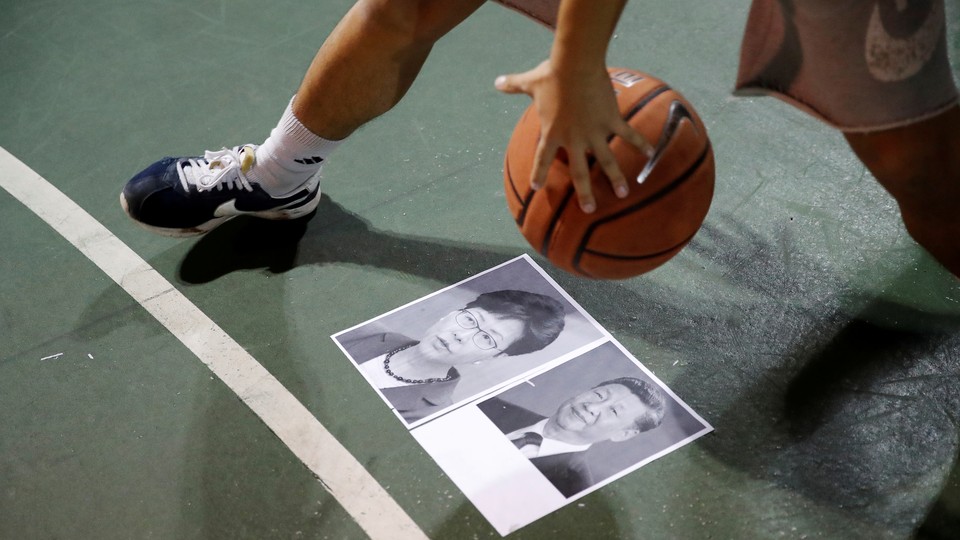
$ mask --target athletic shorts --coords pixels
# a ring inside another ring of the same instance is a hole
[[[781,99],[844,131],[865,132],[902,126],[938,115],[957,104],[958,95],[947,55],[947,40],[943,0],[753,0],[742,43],[740,63],[735,90],[736,95],[770,95]],[[518,11],[554,29],[560,0],[496,0],[502,4]]]
[[[863,132],[899,127],[935,116],[956,105],[958,96],[947,54],[944,0],[753,0],[741,49],[740,64],[735,93],[739,95],[773,95],[844,131]]]

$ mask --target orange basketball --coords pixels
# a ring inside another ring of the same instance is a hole
[[[610,146],[630,184],[630,194],[624,199],[617,198],[599,164],[590,164],[591,184],[598,208],[593,214],[586,214],[579,207],[568,168],[560,153],[550,168],[545,187],[534,192],[529,182],[540,131],[538,113],[531,105],[520,119],[510,139],[505,156],[504,175],[507,204],[521,232],[531,245],[558,267],[573,274],[600,279],[623,279],[650,271],[676,255],[694,236],[706,217],[713,195],[715,172],[713,151],[704,125],[693,107],[682,95],[662,81],[647,74],[630,69],[612,68],[610,74],[621,113],[631,126],[644,136],[657,149],[652,159],[619,137],[612,138]]]

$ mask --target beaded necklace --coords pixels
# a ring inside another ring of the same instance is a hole
[[[421,384],[441,382],[445,382],[450,380],[454,377],[450,374],[443,378],[431,378],[418,380],[405,378],[394,373],[389,366],[392,356],[397,353],[416,345],[416,343],[411,343],[388,352],[383,362],[384,371],[390,376],[399,381],[409,384]]]

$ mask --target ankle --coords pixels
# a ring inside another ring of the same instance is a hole
[[[246,175],[250,180],[258,183],[269,193],[276,196],[287,193],[297,188],[319,172],[322,164],[341,142],[328,140],[318,136],[305,127],[293,113],[293,98],[286,108],[280,120],[267,139],[256,149],[256,162]]]

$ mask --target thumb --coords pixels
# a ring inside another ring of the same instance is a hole
[[[496,89],[502,92],[510,94],[525,93],[522,83],[520,75],[516,74],[510,75],[501,75],[497,77],[494,83]]]

